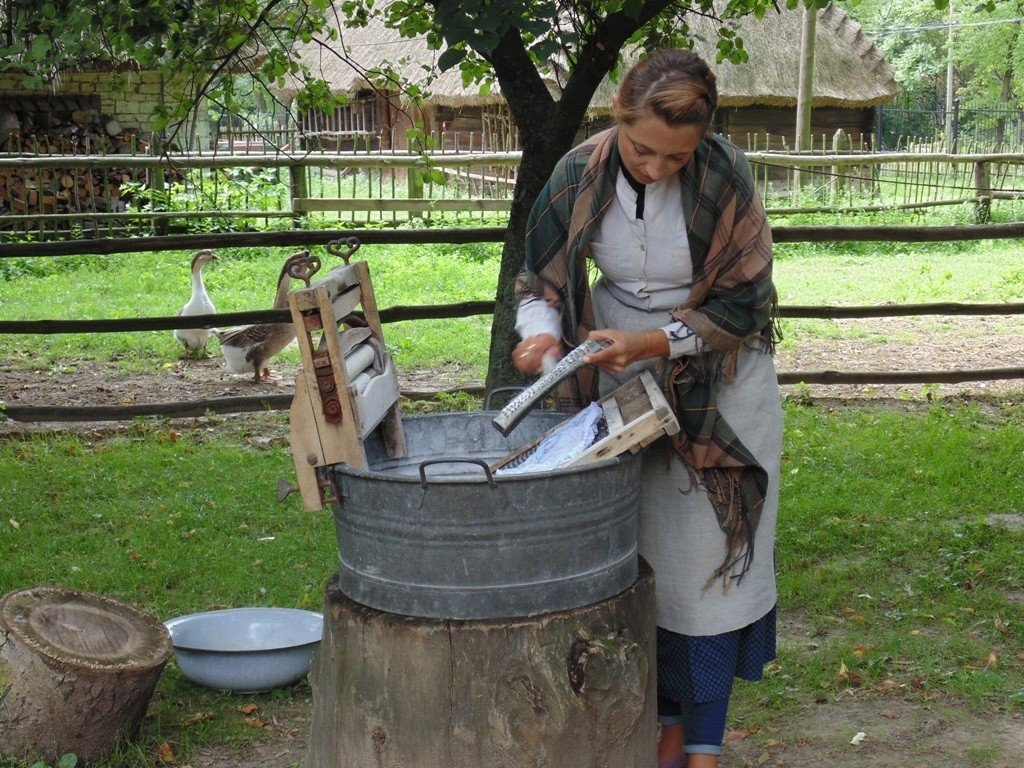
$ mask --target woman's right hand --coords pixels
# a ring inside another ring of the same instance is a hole
[[[514,348],[512,355],[513,362],[517,370],[522,373],[531,375],[539,372],[543,368],[545,356],[556,360],[562,357],[561,343],[553,335],[546,333],[536,335],[527,337]]]

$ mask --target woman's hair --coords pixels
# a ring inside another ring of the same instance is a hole
[[[615,116],[620,123],[631,124],[646,116],[656,116],[670,126],[699,125],[709,128],[717,102],[716,76],[701,58],[691,51],[676,49],[662,49],[641,60],[630,69],[620,85]]]

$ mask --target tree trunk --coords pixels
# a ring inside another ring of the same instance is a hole
[[[10,592],[0,600],[0,753],[29,762],[39,758],[54,765],[64,753],[74,753],[83,764],[92,761],[114,746],[118,735],[135,736],[161,673],[172,651],[168,632],[158,620],[134,607],[109,598],[54,586],[45,586]]]
[[[528,218],[534,203],[558,160],[571,146],[577,128],[559,123],[556,127],[538,115],[534,124],[543,127],[533,129],[536,133],[547,137],[545,142],[529,141],[525,135],[530,129],[520,128],[524,144],[522,159],[517,173],[517,180],[502,252],[492,325],[486,391],[497,387],[524,384],[527,379],[514,368],[511,359],[512,350],[519,340],[514,328],[517,305],[513,291],[516,278],[523,268],[525,260],[525,235]],[[531,144],[543,144],[544,148],[536,147],[531,151]]]
[[[590,606],[528,618],[464,621],[411,618],[363,607],[340,593],[335,575],[327,588],[324,635],[312,666],[313,712],[307,768],[478,768],[483,765],[515,768],[649,768],[656,763],[656,715],[654,582],[652,569],[641,561],[638,581],[617,596]]]

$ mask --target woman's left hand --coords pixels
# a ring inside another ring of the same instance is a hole
[[[658,357],[666,357],[668,353],[668,339],[664,332],[659,329],[645,332],[630,332],[613,329],[598,329],[590,332],[588,338],[612,341],[611,345],[587,356],[586,361],[595,364],[599,369],[614,374],[620,373],[633,362]]]

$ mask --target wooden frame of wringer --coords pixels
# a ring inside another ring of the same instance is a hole
[[[327,250],[345,262],[311,285],[309,278],[319,269],[319,259],[313,256],[306,272],[292,275],[305,281],[307,286],[289,293],[289,303],[302,360],[302,369],[297,376],[293,401],[290,411],[290,440],[300,494],[306,511],[319,510],[332,500],[334,493],[327,467],[340,462],[358,469],[368,468],[363,440],[378,429],[390,458],[404,457],[407,448],[398,405],[399,391],[394,365],[384,345],[380,319],[366,261],[349,262],[361,243],[355,237],[328,243]]]

